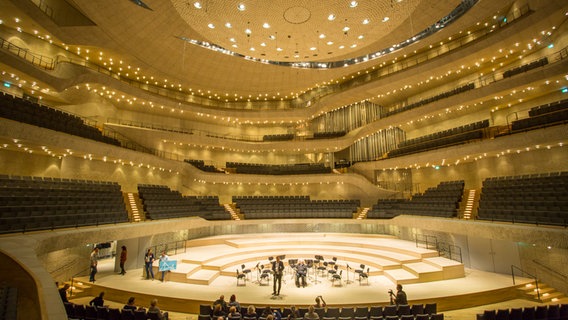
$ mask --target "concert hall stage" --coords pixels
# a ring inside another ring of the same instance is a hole
[[[130,270],[123,276],[114,273],[114,260],[101,261],[96,283],[91,285],[90,294],[95,295],[105,290],[105,298],[114,301],[125,301],[131,296],[135,296],[140,305],[148,305],[151,298],[157,297],[163,310],[198,314],[200,304],[210,304],[222,294],[227,298],[234,293],[241,305],[270,306],[306,306],[313,303],[315,296],[322,295],[329,306],[357,306],[389,304],[388,290],[395,290],[397,283],[403,284],[410,304],[437,302],[439,312],[514,299],[518,297],[517,287],[525,285],[530,280],[521,278],[514,287],[510,275],[497,274],[464,268],[463,264],[438,256],[436,251],[417,247],[414,242],[400,240],[392,236],[359,234],[282,233],[278,234],[254,234],[219,236],[187,241],[187,252],[169,256],[171,260],[177,260],[177,269],[167,274],[165,283],[160,282],[161,274],[155,271],[156,281],[145,280],[142,268]],[[288,259],[315,259],[316,254],[323,256],[325,262],[333,261],[333,257],[337,257],[338,272],[342,272],[342,281],[333,281],[324,273],[316,273],[314,268],[309,272],[307,288],[296,288],[294,278],[294,272],[288,265]],[[286,267],[280,296],[272,296],[272,277],[269,284],[264,281],[260,282],[260,265],[270,269],[269,257],[286,255],[284,260]],[[241,272],[243,263],[251,271],[247,281],[237,283],[237,269]],[[360,280],[355,271],[363,263],[369,278]],[[87,285],[87,276],[78,279]]]

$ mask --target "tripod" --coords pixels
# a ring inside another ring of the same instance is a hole
[[[344,282],[347,284],[353,283],[352,282],[349,278],[349,269],[351,269],[351,268],[348,263],[346,266],[346,276],[347,280]]]

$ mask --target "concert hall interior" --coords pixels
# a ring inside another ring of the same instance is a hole
[[[391,302],[389,291],[402,284],[410,305],[394,309],[400,319],[492,319],[516,319],[520,314],[545,313],[549,319],[568,319],[568,150],[568,0],[329,0],[325,1],[183,0],[0,0],[0,303],[0,319],[55,319],[84,318],[76,313],[102,290],[109,309],[96,310],[99,319],[115,319],[130,296],[136,297],[137,304],[148,308],[154,297],[172,319],[204,319],[202,306],[235,293],[242,306],[306,309],[321,294],[328,306],[319,316],[324,320],[379,320],[372,312],[377,305],[387,320]],[[145,255],[152,248],[154,280],[146,280]],[[283,262],[280,295],[274,285],[277,256]],[[296,275],[303,269],[306,264],[306,287],[296,286]],[[64,295],[75,305],[64,304],[59,290],[66,282],[71,286]],[[159,260],[163,251],[168,257],[164,282]],[[421,318],[423,305],[436,304],[436,311]],[[121,249],[124,245],[123,263],[126,273],[121,274]]]

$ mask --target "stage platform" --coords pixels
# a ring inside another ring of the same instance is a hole
[[[234,293],[241,305],[270,306],[287,307],[291,305],[306,306],[313,303],[315,296],[322,295],[329,306],[361,306],[384,305],[389,303],[388,289],[395,290],[397,283],[403,284],[410,304],[436,302],[440,311],[450,310],[503,301],[518,298],[517,287],[530,283],[529,279],[516,279],[517,286],[513,285],[511,276],[468,269],[458,262],[439,257],[436,251],[420,248],[413,242],[400,240],[390,236],[351,234],[316,234],[287,233],[283,234],[252,234],[211,237],[188,241],[186,252],[169,257],[178,261],[177,269],[167,274],[165,282],[158,281],[162,275],[156,272],[156,280],[145,280],[142,268],[130,270],[123,276],[114,273],[114,260],[101,261],[96,283],[91,285],[91,295],[105,290],[106,298],[113,301],[125,301],[131,296],[135,296],[140,305],[148,305],[150,300],[157,297],[163,310],[199,314],[199,304],[210,304],[222,294],[227,298]],[[341,283],[334,282],[324,273],[309,272],[307,288],[296,288],[293,270],[287,266],[288,259],[315,259],[316,254],[323,256],[325,262],[333,261],[333,257],[337,258],[336,263],[343,276]],[[259,282],[257,266],[270,267],[269,257],[285,255],[286,272],[283,278],[280,296],[272,296],[272,283]],[[237,287],[236,270],[242,270],[242,264],[251,271],[249,280]],[[365,270],[369,269],[369,277],[360,281],[354,270],[359,269],[361,264],[365,264]],[[81,277],[80,281],[87,283],[88,277]]]

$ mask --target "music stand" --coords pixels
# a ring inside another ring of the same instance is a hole
[[[344,282],[347,284],[349,284],[353,282],[349,280],[349,269],[351,269],[351,268],[347,262],[346,267],[346,274],[347,280]]]
[[[322,255],[315,255],[314,257],[315,259],[313,267],[314,267],[315,278],[314,281],[315,284],[319,283],[322,281],[318,281],[318,269],[317,269],[322,260],[324,259]],[[316,267],[316,263],[318,264]]]

